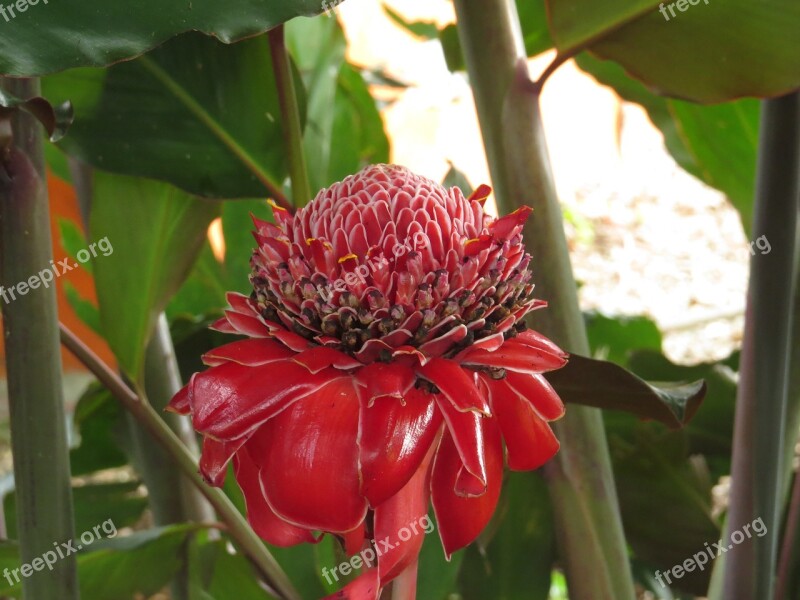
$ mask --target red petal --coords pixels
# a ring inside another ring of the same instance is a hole
[[[281,519],[274,513],[265,500],[260,484],[258,474],[258,468],[245,450],[236,454],[234,464],[236,478],[245,498],[248,521],[257,535],[271,544],[282,547],[292,546],[305,542],[315,542],[311,532],[294,526]]]
[[[540,467],[550,459],[559,450],[559,443],[546,422],[537,415],[530,403],[509,386],[505,379],[496,381],[484,376],[483,380],[489,390],[493,413],[498,422],[506,445],[508,465],[510,469],[520,471],[532,470]]]
[[[226,363],[197,374],[193,379],[191,395],[194,428],[198,431],[220,440],[231,440],[241,437],[298,399],[318,390],[333,380],[338,374],[332,369],[312,375],[303,367],[289,360],[260,367],[249,367],[234,363]]]
[[[433,531],[433,524],[428,515],[428,506],[430,498],[430,467],[435,449],[431,447],[414,475],[398,493],[374,510],[374,537],[379,555],[378,561],[381,584],[385,585],[409,566],[416,563],[426,533]]]
[[[346,533],[358,527],[366,515],[367,503],[359,492],[357,435],[359,407],[350,378],[339,378],[323,389],[292,405],[262,426],[247,445],[249,451],[262,461],[261,479],[264,491],[270,505],[277,514],[289,521],[305,528],[335,533]]]
[[[479,348],[471,348],[461,356],[461,364],[497,367],[519,372],[533,374],[546,372],[562,367],[566,361],[563,357],[521,344],[514,344],[508,341],[495,351],[489,351]]]
[[[324,598],[323,600],[377,600],[381,591],[377,569],[370,569],[341,590]],[[338,581],[338,575],[331,573],[328,569],[323,569],[323,576],[330,582],[332,582],[331,575]]]
[[[488,228],[494,238],[501,240],[506,240],[510,238],[512,234],[526,222],[533,208],[526,206],[522,206],[511,213],[496,220],[489,224]]]
[[[366,534],[366,525],[364,520],[355,529],[342,535],[345,552],[348,556],[352,556],[359,552],[367,539]]]
[[[510,372],[506,373],[506,380],[509,386],[515,390],[518,394],[527,400],[542,418],[549,421],[559,419],[564,415],[565,409],[563,403],[553,388],[542,374],[528,375]]]
[[[246,315],[255,315],[257,312],[251,303],[248,297],[240,293],[234,292],[228,292],[226,295],[226,300],[234,311]]]
[[[453,481],[453,486],[460,495],[477,496],[485,493],[487,480],[482,421],[486,419],[474,411],[462,412],[455,409],[449,401],[440,395],[436,395],[437,404],[444,417],[449,432],[461,461],[464,467],[464,471],[458,479]]]
[[[473,372],[461,368],[459,364],[453,361],[436,357],[431,359],[427,364],[418,368],[417,373],[425,379],[433,383],[450,402],[460,411],[478,411],[484,414],[489,415],[489,407],[485,399],[475,385]]]
[[[167,411],[185,415],[191,412],[190,392],[194,375],[188,384],[179,390],[171,400],[166,408]]]
[[[226,310],[225,313],[228,323],[234,328],[236,332],[252,337],[270,337],[269,328],[255,316],[242,314],[231,310]]]
[[[461,461],[452,438],[448,433],[444,435],[435,459],[432,477],[432,500],[441,539],[447,557],[457,550],[474,541],[492,517],[497,504],[502,483],[502,471],[503,465],[502,446],[498,427],[493,419],[482,419],[483,436],[486,441],[486,457],[488,480],[486,493],[478,497],[465,497],[455,493],[454,488],[461,466]]]
[[[217,487],[221,487],[224,482],[228,464],[234,455],[247,440],[247,436],[242,438],[228,442],[220,442],[207,437],[203,441],[203,447],[199,465],[200,471],[203,476],[210,485]]]
[[[361,400],[369,404],[377,398],[388,396],[398,399],[404,398],[414,384],[415,378],[414,372],[410,367],[394,363],[372,363],[361,368],[355,375],[356,389]]]
[[[568,354],[561,349],[550,339],[538,332],[529,329],[520,333],[515,337],[508,341],[513,344],[517,343],[538,349],[542,351],[548,352],[555,356],[562,358],[566,361]]]
[[[233,362],[248,366],[259,366],[290,357],[295,354],[281,344],[270,339],[256,338],[238,341],[221,346],[210,351],[203,355],[203,362],[210,366],[217,366],[227,362]]]
[[[483,204],[491,193],[492,189],[491,187],[485,184],[480,184],[469,196],[466,200],[472,201],[476,201]]]
[[[294,356],[293,361],[304,366],[312,373],[316,373],[330,366],[342,370],[351,369],[362,366],[362,363],[347,355],[331,348],[321,346],[317,346],[304,351]]]
[[[361,492],[373,507],[378,506],[396,493],[407,483],[419,466],[441,426],[442,418],[432,395],[413,388],[405,395],[404,402],[390,397],[382,397],[371,405],[363,397],[360,402],[359,435],[359,462],[361,474]]]

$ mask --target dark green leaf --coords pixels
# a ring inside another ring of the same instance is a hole
[[[231,0],[223,4],[214,0],[197,0],[165,3],[158,0],[141,0],[134,11],[125,3],[92,0],[79,3],[43,2],[37,6],[29,0],[25,15],[11,12],[13,23],[3,23],[3,35],[0,39],[0,73],[18,76],[41,75],[79,66],[105,66],[138,56],[179,34],[192,31],[200,31],[227,43],[235,42],[264,32],[296,16],[317,14],[323,11],[323,5],[317,0]]]
[[[664,571],[705,549],[704,543],[716,542],[721,537],[720,528],[712,516],[712,482],[702,456],[690,457],[684,431],[670,432],[655,423],[634,423],[631,415],[617,415],[617,420],[625,420],[634,433],[620,433],[612,423],[607,426],[617,488],[626,536],[637,558]],[[678,581],[673,587],[703,595],[707,587],[711,564],[703,570],[695,570]]]
[[[746,96],[772,97],[791,91],[800,86],[800,54],[796,50],[795,36],[800,26],[800,5],[794,0],[765,0],[756,4],[749,0],[705,1],[692,4],[685,0],[679,3],[656,0],[611,0],[600,3],[589,0],[547,0],[551,34],[560,53],[569,55],[587,47],[600,57],[616,61],[630,73],[661,94],[706,103],[720,102]]]
[[[760,105],[758,101],[750,99],[738,100],[719,105],[705,106],[683,101],[662,98],[628,75],[621,66],[611,61],[598,60],[585,52],[575,58],[579,66],[600,82],[613,88],[624,99],[638,103],[646,109],[651,120],[663,133],[666,147],[681,167],[705,182],[725,193],[739,212],[746,231],[750,232],[755,181],[756,150],[759,124]]]
[[[80,398],[74,410],[73,425],[80,437],[80,444],[70,451],[70,463],[73,476],[82,475],[127,464],[127,460],[117,440],[117,433],[123,425],[123,414],[120,406],[107,389],[94,382]]]
[[[625,411],[644,419],[657,420],[672,428],[678,428],[688,423],[697,411],[707,390],[704,381],[696,381],[692,383],[651,385],[618,365],[605,361],[591,359],[573,354],[564,368],[545,374],[564,402],[606,409]]]
[[[464,600],[515,600],[523,597],[527,600],[548,600],[550,588],[550,575],[555,556],[555,541],[551,506],[546,485],[539,474],[513,472],[508,474],[493,522],[497,528],[487,545],[483,540],[484,535],[466,550],[460,578],[460,589]]]
[[[197,529],[197,525],[183,524],[138,532],[128,536],[97,541],[85,552],[78,556],[78,563],[81,597],[93,600],[118,600],[132,598],[137,594],[152,595],[166,585],[181,566],[180,547],[187,542],[187,537]]]
[[[103,170],[124,174],[164,180],[198,195],[216,198],[242,198],[268,195],[266,184],[276,188],[285,175],[283,142],[280,125],[280,113],[267,40],[263,37],[228,46],[198,34],[189,34],[170,41],[142,58],[106,69],[75,69],[43,79],[43,89],[54,98],[73,98],[77,123],[61,144],[66,151]]]
[[[456,187],[460,188],[463,194],[468,197],[472,194],[473,188],[465,174],[457,169],[454,165],[450,164],[450,167],[443,180],[442,185],[448,188],[451,187]]]
[[[195,539],[192,545],[190,564],[190,576],[192,591],[201,600],[224,600],[228,599],[245,600],[269,600],[275,598],[260,585],[257,576],[247,558],[239,554],[231,553],[225,540],[219,540],[202,543]]]
[[[659,353],[645,350],[632,353],[627,367],[642,378],[649,380],[688,381],[702,379],[706,382],[708,391],[701,408],[684,430],[688,438],[690,453],[695,454],[703,454],[715,479],[730,473],[730,468],[736,393],[736,374],[730,365],[737,362],[738,353],[726,361],[717,363],[706,363],[690,366],[676,365]]]
[[[137,381],[143,367],[144,351],[157,317],[188,274],[205,239],[208,225],[218,212],[218,203],[198,200],[167,184],[143,179],[111,175],[97,171],[94,180],[94,198],[91,217],[91,229],[96,237],[106,237],[114,248],[111,254],[96,258],[95,279],[103,331],[123,370],[132,380]]]

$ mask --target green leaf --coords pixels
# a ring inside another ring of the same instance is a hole
[[[631,415],[615,415],[607,425],[617,489],[626,537],[637,558],[663,571],[706,549],[704,544],[718,541],[721,536],[720,529],[712,515],[712,481],[703,457],[690,457],[685,432],[669,432],[656,423],[633,423]],[[673,587],[704,596],[711,568],[709,564],[703,571],[695,570],[678,581]],[[615,420],[624,420],[633,429],[632,434],[618,432]]]
[[[458,578],[464,559],[466,550],[460,550],[454,553],[448,562],[445,557],[440,538],[436,531],[425,536],[418,563],[417,592],[417,598],[429,598],[435,600],[441,600],[457,597],[453,595],[458,591]],[[435,516],[431,510],[428,517],[435,523]]]
[[[675,381],[681,380],[686,381],[702,379],[706,382],[707,392],[702,407],[684,429],[688,440],[690,454],[703,454],[715,479],[730,473],[736,394],[736,373],[738,353],[724,361],[716,363],[704,363],[688,366],[674,364],[658,352],[643,350],[631,353],[627,368],[646,380]]]
[[[0,89],[0,122],[9,118],[11,114],[17,110],[21,110],[30,114],[40,122],[48,133],[50,140],[54,142],[63,137],[73,118],[73,112],[71,104],[66,101],[55,108],[47,99],[40,97],[35,97],[28,99],[17,98],[5,90]],[[2,50],[0,50],[0,61],[2,61]],[[4,41],[0,39],[0,49]]]
[[[423,21],[410,22],[388,6],[382,3],[382,8],[392,21],[416,37],[428,40],[436,39],[439,33],[437,25],[433,22],[421,22]]]
[[[457,169],[452,163],[443,180],[442,185],[447,188],[454,187],[460,188],[463,194],[468,197],[472,194],[473,188],[465,174]]]
[[[460,578],[460,589],[464,600],[515,600],[523,597],[527,600],[547,600],[550,589],[550,575],[555,556],[555,541],[551,506],[546,485],[539,473],[508,473],[494,521],[497,528],[488,544],[482,541],[484,535],[466,550]]]
[[[389,144],[380,114],[361,73],[345,61],[345,38],[337,19],[300,19],[287,24],[286,41],[303,81],[307,99],[307,114],[303,141],[312,190],[318,190],[357,171],[366,164],[389,162]]]
[[[69,219],[59,218],[58,223],[62,247],[70,257],[76,260],[79,251],[85,249],[87,245],[86,239],[80,227],[73,221]],[[89,273],[92,273],[92,267],[91,262],[87,262],[82,265]]]
[[[105,69],[75,69],[43,79],[43,88],[53,99],[71,98],[75,106],[76,124],[61,145],[66,151],[103,170],[167,181],[194,194],[215,198],[243,198],[264,196],[285,177],[285,160],[279,117],[280,113],[267,40],[263,37],[228,46],[198,34],[189,34],[170,41],[142,58]]]
[[[260,584],[257,576],[247,558],[237,553],[231,553],[225,540],[217,540],[203,543],[193,540],[189,567],[192,593],[201,600],[224,600],[228,599],[245,600],[269,600],[275,597],[267,593]]]
[[[182,564],[179,550],[189,535],[199,527],[190,523],[152,529],[126,536],[100,540],[90,546],[91,551],[79,555],[78,563],[81,597],[93,600],[119,600],[141,594],[149,597],[166,585]]]
[[[657,420],[671,428],[679,428],[689,422],[697,411],[706,393],[706,386],[703,381],[681,384],[667,384],[651,385],[617,365],[606,361],[596,360],[572,354],[567,365],[559,370],[547,373],[546,377],[564,402],[606,409],[625,411],[644,419]]]
[[[681,167],[701,180],[725,193],[739,212],[746,231],[750,233],[755,183],[756,152],[759,124],[760,103],[749,98],[717,105],[705,106],[679,100],[665,99],[648,90],[643,84],[627,75],[622,67],[614,62],[598,60],[589,54],[583,53],[575,59],[579,66],[600,82],[613,88],[623,99],[638,103],[646,109],[652,122],[663,133],[666,147]]]
[[[611,0],[600,3],[589,0],[547,0],[551,34],[560,53],[568,56],[588,47],[601,58],[615,60],[634,76],[661,94],[706,103],[719,102],[745,96],[771,97],[786,93],[800,86],[800,54],[796,50],[796,33],[800,27],[800,5],[794,0],[766,0],[756,3],[746,0],[715,0],[668,2],[660,0]]]
[[[81,296],[79,291],[68,281],[64,281],[64,290],[67,300],[74,311],[81,321],[91,328],[95,332],[102,336],[102,329],[100,323],[100,316],[97,307],[90,301]],[[88,262],[83,265],[88,266],[92,263]]]
[[[77,430],[80,437],[80,444],[69,452],[72,476],[77,476],[123,466],[128,462],[116,438],[119,428],[124,426],[122,409],[116,400],[106,388],[97,383],[92,383],[78,401],[73,414],[73,427]]]
[[[584,315],[591,349],[594,356],[624,366],[627,362],[627,356],[632,349],[642,349],[646,348],[660,351],[662,341],[660,332],[656,324],[646,317],[620,317],[612,318],[599,313],[589,313]],[[669,379],[660,379],[664,381]]]
[[[94,198],[91,216],[91,229],[97,237],[107,237],[113,248],[113,252],[95,261],[95,279],[103,331],[123,370],[132,380],[138,381],[143,366],[144,350],[158,316],[188,274],[205,239],[207,227],[220,210],[217,203],[198,200],[167,184],[143,179],[111,175],[97,171],[94,180]]]
[[[79,3],[43,2],[38,6],[28,0],[26,14],[12,15],[13,23],[4,23],[3,35],[0,39],[0,73],[16,76],[42,75],[80,66],[102,67],[138,56],[179,34],[198,30],[228,44],[257,35],[299,15],[311,15],[321,13],[324,6],[317,0],[231,0],[223,4],[214,0],[197,0],[165,3],[158,0],[141,0],[133,12],[129,4],[91,0]]]

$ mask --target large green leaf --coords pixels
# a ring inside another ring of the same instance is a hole
[[[78,563],[81,597],[93,600],[117,600],[134,598],[138,593],[148,597],[163,588],[182,565],[180,549],[192,532],[197,530],[198,525],[183,524],[166,527],[151,529],[127,536],[100,540],[90,546],[90,551],[78,556]]]
[[[361,74],[345,61],[345,38],[337,19],[297,19],[286,25],[286,41],[304,83],[308,106],[303,140],[312,191],[316,191],[355,172],[368,163],[389,162],[388,142],[380,115]]]
[[[198,200],[167,184],[145,179],[111,175],[97,171],[94,180],[94,199],[91,216],[91,229],[96,239],[107,238],[113,249],[107,256],[99,255],[95,260],[95,278],[102,325],[107,341],[114,352],[123,371],[137,381],[143,365],[144,349],[159,314],[182,283],[191,268],[204,241],[208,224],[219,211],[218,203]]]
[[[800,54],[797,50],[796,38],[800,25],[800,4],[795,0],[702,0],[670,2],[659,0],[610,0],[606,2],[591,0],[547,0],[551,32],[560,53],[568,56],[588,47],[600,57],[617,61],[631,74],[662,94],[707,103],[724,101],[743,96],[774,96],[800,87]]]
[[[633,419],[628,415],[614,415],[609,421],[607,413],[607,426],[617,488],[626,536],[637,558],[664,571],[705,549],[704,543],[710,544],[720,539],[720,529],[712,515],[712,481],[702,457],[690,457],[684,432],[671,432],[654,423],[630,423]],[[706,589],[711,568],[709,564],[704,571],[696,570],[677,582],[675,587],[702,595]],[[619,434],[615,424],[616,420],[628,421],[633,430],[633,435]]]
[[[23,14],[15,12],[13,6],[20,7],[20,2],[6,6],[11,15],[3,25],[3,34],[0,38],[0,73],[19,76],[41,75],[79,66],[104,66],[137,56],[184,32],[201,31],[227,43],[233,42],[259,34],[298,15],[309,15],[322,12],[324,6],[317,0],[229,0],[223,3],[216,0],[193,0],[189,2],[164,2],[160,0],[141,0],[133,7],[127,3],[98,0],[85,0],[81,2],[54,2],[27,0]]]
[[[92,383],[78,401],[73,414],[73,425],[80,435],[80,444],[69,452],[72,476],[84,475],[106,469],[118,468],[128,463],[127,459],[117,438],[118,433],[123,426],[122,407],[106,388],[97,383]]]
[[[547,600],[550,589],[550,576],[555,555],[555,540],[553,528],[552,511],[546,485],[541,476],[535,473],[512,473],[508,474],[493,524],[496,528],[488,544],[483,541],[483,536],[466,550],[460,577],[461,594],[465,600],[515,600],[522,597],[528,600]]]
[[[627,412],[643,419],[656,420],[672,428],[680,428],[690,421],[698,409],[706,393],[706,385],[702,380],[688,383],[666,383],[650,384],[620,366],[610,362],[592,359],[573,354],[565,367],[549,373],[546,376],[564,402]]]
[[[285,175],[284,156],[278,99],[271,67],[269,45],[264,36],[229,46],[198,34],[187,34],[165,44],[142,58],[106,69],[75,69],[43,79],[44,92],[56,100],[71,99],[75,106],[76,124],[60,145],[68,152],[103,170],[124,174],[164,180],[198,195],[217,198],[240,198],[266,196],[268,185],[277,188]]]
[[[225,600],[229,598],[239,600],[270,600],[275,597],[266,592],[259,582],[258,577],[245,556],[231,553],[225,540],[205,541],[201,543],[197,539],[192,542],[189,567],[192,596],[195,600]]]
[[[761,103],[752,99],[742,99],[718,105],[708,106],[657,96],[638,81],[626,74],[621,66],[613,62],[600,60],[585,52],[575,58],[578,65],[601,83],[612,87],[623,99],[638,103],[646,109],[651,120],[663,133],[666,147],[681,167],[705,182],[725,193],[739,212],[746,231],[750,232],[755,181],[756,153]]]

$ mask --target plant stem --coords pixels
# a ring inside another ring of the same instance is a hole
[[[788,486],[791,490],[789,498],[784,537],[780,555],[775,596],[776,600],[790,600],[790,590],[800,590],[800,472],[792,473],[792,466],[797,444],[800,438],[800,255],[795,266],[796,273],[790,357],[790,369],[788,389],[788,407],[786,420],[784,452],[784,464],[788,466]],[[797,248],[800,252],[800,229],[798,229]],[[794,474],[794,486],[790,485]]]
[[[279,25],[268,32],[273,68],[277,86],[282,118],[283,133],[288,155],[290,175],[292,184],[292,195],[295,207],[305,206],[312,198],[303,146],[303,139],[299,107],[290,58],[286,48],[284,26]]]
[[[754,598],[773,599],[779,533],[780,511],[784,497],[784,427],[787,411],[787,385],[790,350],[789,327],[793,294],[796,231],[800,190],[800,93],[764,101],[761,122],[753,232],[770,240],[771,253],[752,257],[735,421],[731,497],[727,523],[727,536],[760,518],[767,528],[767,533],[735,545],[726,555],[722,597],[726,600],[742,600]]]
[[[175,434],[148,403],[144,401],[122,381],[120,377],[96,356],[87,346],[62,324],[61,329],[61,341],[97,378],[151,434],[158,444],[162,446],[178,468],[206,498],[226,525],[230,537],[239,544],[241,549],[252,561],[265,579],[281,598],[288,600],[301,600],[299,595],[281,568],[233,504],[223,492],[206,484],[198,472],[195,458],[189,453]]]
[[[554,185],[545,143],[535,86],[529,81],[516,4],[511,0],[455,0],[459,34],[472,86],[498,206],[501,213],[509,213],[522,204],[533,204],[534,211],[525,228],[526,245],[536,261],[536,284],[550,308],[535,313],[534,326],[572,352],[587,355],[589,348],[566,243],[561,212]],[[561,450],[545,469],[553,504],[558,542],[572,600],[617,600],[634,598],[634,591],[601,412],[597,409],[571,407],[564,418],[553,427],[561,443]]]
[[[10,116],[12,139],[10,147],[0,149],[0,214],[2,242],[2,288],[6,362],[14,470],[17,498],[17,525],[22,563],[30,563],[45,552],[53,550],[53,544],[74,539],[73,508],[61,374],[62,370],[58,332],[56,293],[54,285],[31,287],[23,294],[19,286],[40,273],[49,272],[53,258],[42,133],[39,123],[25,112],[17,111]],[[39,600],[70,600],[79,598],[75,557],[73,553],[56,562],[50,572],[23,578],[24,597]],[[2,87],[19,98],[39,96],[39,79],[4,79]]]
[[[159,317],[152,337],[146,349],[145,366],[145,387],[147,399],[156,411],[162,413],[164,419],[186,448],[194,457],[198,457],[200,453],[196,435],[188,417],[171,413],[163,413],[172,397],[179,391],[183,384],[180,374],[168,322],[163,312]],[[215,520],[215,516],[210,506],[189,482],[185,481],[181,487],[181,496],[183,504],[182,515],[192,521],[203,522]]]

